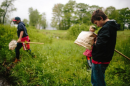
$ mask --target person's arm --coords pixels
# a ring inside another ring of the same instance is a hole
[[[97,34],[93,32],[94,40],[94,44],[96,44],[98,34],[97,36]]]
[[[18,43],[21,42],[21,39],[23,35],[24,31],[21,31],[20,34],[19,39],[17,41]]]
[[[102,29],[103,30],[99,32],[101,33],[99,34],[96,41],[95,42],[95,46],[99,48],[100,47],[102,47],[103,48],[106,44],[109,39],[110,35],[109,28],[106,27]]]

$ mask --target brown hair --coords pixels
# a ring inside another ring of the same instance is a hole
[[[99,9],[95,11],[94,11],[91,18],[91,22],[94,23],[95,20],[101,20],[101,16],[102,17],[104,21],[105,20],[107,19],[107,15],[101,10]]]

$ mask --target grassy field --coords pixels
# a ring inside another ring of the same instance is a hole
[[[28,28],[28,31],[31,41],[40,42],[46,43],[44,45],[32,44],[31,45],[31,50],[36,56],[36,58],[34,58],[27,52],[22,49],[21,50],[20,58],[21,62],[17,63],[9,72],[10,73],[10,77],[12,77],[14,85],[19,86],[91,86],[91,71],[87,71],[88,67],[86,60],[86,58],[83,54],[84,50],[86,49],[75,44],[74,43],[75,40],[67,40],[67,31],[55,30],[39,30]],[[115,51],[113,58],[113,59],[110,64],[106,71],[106,82],[107,86],[130,86],[130,72],[129,74],[130,69],[129,67],[130,65],[128,60],[117,53]],[[129,57],[130,57],[130,43],[129,45],[130,39],[129,30],[124,30],[126,31],[118,31],[117,41],[116,45],[116,49],[118,50]],[[12,61],[15,56],[15,52],[14,51],[4,50],[9,48],[5,46],[5,49],[4,47],[0,48],[3,53],[8,53],[8,55],[4,54],[0,55],[1,60],[1,64],[3,63],[2,61],[5,61],[5,58],[8,59],[7,65],[11,64]],[[16,39],[16,34],[14,34],[10,39],[6,41],[7,45],[12,38],[12,37]],[[6,71],[6,69],[2,68],[3,71]],[[8,28],[3,26],[2,26],[4,28]],[[5,36],[7,35],[2,35]]]

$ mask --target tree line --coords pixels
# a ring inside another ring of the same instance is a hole
[[[37,9],[33,9],[31,6],[28,10],[29,14],[29,22],[27,19],[23,19],[23,21],[25,24],[25,25],[29,26],[33,26],[39,29],[41,28],[44,29],[47,27],[46,14],[44,12],[41,14],[39,13]],[[4,24],[7,23],[8,20],[11,24],[12,18],[11,20],[7,19],[9,18],[9,13],[14,12],[12,11],[16,11],[16,7],[15,9],[13,2],[16,0],[3,0],[3,1],[0,6],[0,24]]]
[[[100,9],[103,10],[108,17],[109,19],[113,19],[117,21],[118,24],[120,24],[121,28],[124,29],[126,24],[127,25],[128,25],[129,30],[130,28],[130,10],[127,6],[127,8],[118,9],[114,8],[116,7],[110,6],[106,8],[95,5],[89,6],[88,4],[82,3],[75,3],[77,2],[73,0],[69,0],[68,3],[64,4],[59,3],[54,5],[53,9],[52,12],[53,10],[53,15],[52,19],[51,26],[60,30],[66,30],[68,29],[75,24],[84,24],[89,25],[93,24],[91,22],[91,16],[92,12],[96,10],[96,9]]]
[[[89,6],[88,4],[82,3],[75,3],[77,2],[73,0],[69,0],[66,4],[60,4],[62,3],[55,4],[53,8],[52,9],[53,16],[51,22],[51,27],[55,28],[59,30],[66,30],[68,29],[75,24],[83,24],[90,25],[92,24],[90,20],[91,20],[91,15],[94,10],[99,9],[103,10],[108,17],[109,19],[113,19],[117,21],[118,25],[119,23],[122,29],[126,28],[125,25],[127,25],[130,30],[130,9],[128,7],[120,9],[116,9],[115,7],[111,6],[110,6],[106,8],[95,5]],[[33,9],[31,6],[28,10],[29,14],[29,20],[25,19],[23,19],[23,22],[27,25],[32,26],[36,26],[34,27],[45,29],[47,26],[46,14],[44,12],[41,14],[39,13],[37,9]],[[1,24],[5,24],[7,21],[9,16],[10,15],[8,14],[12,12],[17,10],[16,9],[13,4],[13,2],[16,0],[3,0],[3,1],[0,6],[0,22]]]
[[[11,12],[16,11],[16,9],[13,4],[13,2],[16,0],[5,0],[1,3],[0,8],[0,24],[3,24],[7,22],[6,20],[8,20],[9,14]]]
[[[34,26],[39,29],[41,28],[44,29],[47,27],[46,14],[44,12],[41,14],[39,13],[37,9],[33,9],[31,6],[29,9],[29,21],[30,19],[29,24],[30,26]],[[24,22],[24,21],[23,20],[23,22]]]

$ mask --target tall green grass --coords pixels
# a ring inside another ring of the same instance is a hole
[[[27,28],[27,29],[29,37],[32,42],[39,42],[48,43],[52,43],[53,39],[52,41],[52,36],[47,36],[42,34],[44,33],[40,33],[44,31],[40,30],[30,27]]]
[[[72,39],[72,40],[76,39],[80,32],[83,31],[89,31],[89,26],[88,26],[84,24],[81,25],[77,24],[69,28],[67,37],[69,38],[67,39]]]
[[[16,77],[19,76],[18,79],[17,83],[20,83],[24,85],[33,85],[50,86],[67,85],[77,85],[90,84],[90,72],[86,72],[87,67],[86,66],[86,58],[84,58],[82,54],[85,49],[83,49],[83,48],[73,44],[73,41],[70,41],[56,40],[60,42],[54,42],[50,45],[51,44],[42,45],[44,46],[38,45],[33,45],[32,51],[33,49],[38,50],[34,53],[36,53],[37,58],[29,58],[28,55],[26,55],[22,56],[22,62],[19,63],[19,67],[18,65],[14,68],[12,72],[13,72],[12,75]],[[20,77],[25,77],[24,79]],[[16,69],[21,68],[18,70]],[[24,66],[24,67],[21,66],[25,65]],[[20,72],[23,71],[25,72]]]
[[[129,60],[115,52],[113,58],[113,59],[110,64],[106,72],[106,79],[108,86],[130,86],[130,73],[127,71],[130,71],[130,67],[129,69],[130,63],[129,65],[130,61],[130,60]],[[118,31],[117,41],[116,44],[116,48],[114,48],[130,58],[130,53],[129,55],[130,49],[129,49],[130,47],[130,42],[129,44],[130,40],[130,34],[129,36],[130,31],[128,30],[124,30],[126,31]]]
[[[79,46],[75,44],[74,45],[74,40],[65,40],[64,36],[68,36],[62,34],[67,34],[66,31],[54,31],[38,30],[30,28],[27,28],[31,41],[42,42],[46,43],[43,45],[34,44],[30,44],[32,52],[34,52],[36,56],[36,58],[34,58],[27,52],[22,49],[21,50],[20,58],[21,62],[17,63],[14,68],[10,70],[10,76],[13,77],[12,80],[14,84],[12,85],[15,86],[38,86],[36,85],[43,86],[91,86],[91,71],[87,71],[88,67],[86,60],[86,57],[82,54],[85,50],[85,48]],[[115,52],[112,60],[109,66],[106,71],[106,82],[107,86],[129,86],[130,84],[129,79],[130,81],[129,67],[130,65],[128,60],[117,53]],[[130,46],[129,41],[130,41],[129,34],[130,31],[120,31],[119,30],[117,39],[116,48],[118,50],[129,57]],[[6,57],[12,59],[15,55],[15,51],[6,51],[4,48],[0,49],[3,52],[11,53]],[[1,63],[5,60],[1,58],[6,58],[5,57],[4,57],[5,53],[4,55],[0,55],[0,59],[1,59]],[[8,30],[6,26],[0,26],[5,28],[4,29],[5,33]],[[58,36],[58,35],[62,36],[58,39],[52,37],[54,36]],[[17,37],[15,33],[10,39],[14,38],[12,37]],[[10,41],[5,41],[6,45]],[[10,63],[14,60],[10,60],[8,63],[10,62]],[[14,33],[13,29],[10,30]],[[1,36],[7,36],[5,35],[1,34],[3,35]],[[5,71],[7,70],[2,70]]]
[[[13,62],[13,58],[15,57],[13,57],[15,53],[14,51],[10,51],[8,46],[9,42],[13,39],[17,39],[15,38],[17,37],[15,33],[16,33],[16,29],[17,28],[8,26],[0,25],[0,72],[6,71],[5,70],[5,69],[2,65],[5,60],[7,64],[8,63],[9,64],[12,60]]]
[[[68,31],[66,30],[41,30],[40,32],[44,35],[49,36],[47,37],[52,37],[54,39],[65,39],[63,40],[69,39],[67,37]]]

